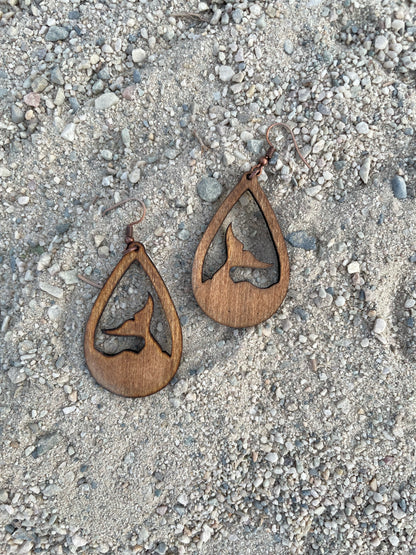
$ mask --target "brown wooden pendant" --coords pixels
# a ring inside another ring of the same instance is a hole
[[[142,397],[155,393],[167,385],[176,373],[182,355],[182,335],[180,323],[176,310],[165,284],[141,243],[132,242],[129,248],[115,268],[97,297],[87,324],[84,343],[85,358],[90,372],[99,384],[114,393],[128,397]],[[148,276],[159,298],[168,322],[172,339],[171,354],[165,353],[150,332],[150,323],[153,312],[153,299],[150,293],[144,307],[128,320],[115,329],[102,331],[108,335],[142,337],[145,345],[140,352],[125,350],[114,355],[104,354],[95,348],[95,335],[97,326],[110,297],[124,274],[134,262],[138,262]]]
[[[276,312],[286,295],[289,282],[289,261],[285,242],[273,210],[264,192],[258,183],[257,175],[252,171],[245,174],[241,180],[224,201],[211,221],[200,242],[195,255],[192,274],[192,284],[195,297],[202,310],[215,321],[224,325],[237,328],[253,326],[267,319]],[[279,261],[279,281],[266,288],[259,288],[247,281],[234,282],[229,274],[233,267],[268,268],[270,264],[258,261],[250,252],[243,249],[243,245],[234,235],[231,224],[226,231],[227,259],[223,266],[209,279],[203,280],[203,265],[209,247],[227,215],[246,190],[250,192],[260,209],[267,224]]]

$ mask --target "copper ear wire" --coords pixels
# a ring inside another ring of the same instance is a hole
[[[107,208],[102,212],[102,217],[110,211],[123,205],[128,202],[133,201],[137,201],[141,204],[142,208],[142,216],[138,220],[131,223],[127,225],[126,230],[125,242],[127,243],[128,247],[123,253],[124,254],[131,252],[139,248],[139,244],[134,241],[133,234],[133,227],[138,224],[142,222],[145,217],[146,213],[146,207],[143,201],[135,197],[130,197],[111,206]]]
[[[138,224],[142,222],[145,217],[146,213],[146,207],[143,201],[135,197],[130,197],[111,206],[102,211],[102,216],[105,216],[108,212],[121,206],[128,202],[133,200],[137,201],[141,204],[142,208],[142,214],[140,218],[136,221],[132,222],[126,226],[126,230],[125,241],[128,245],[126,249],[123,251],[123,255],[136,250],[140,249],[140,243],[136,242],[133,237],[133,226]],[[78,278],[90,285],[97,288],[101,289],[102,286],[80,274],[78,274]]]
[[[306,166],[310,169],[310,166],[302,155],[299,148],[295,137],[293,131],[287,124],[280,122],[276,122],[269,126],[266,132],[266,140],[269,145],[269,148],[266,153],[258,162],[255,166],[253,166],[247,176],[249,180],[250,179],[261,174],[262,171],[265,166],[268,165],[276,149],[271,142],[269,138],[270,130],[276,126],[280,126],[287,130],[291,135],[295,148],[299,156]]]

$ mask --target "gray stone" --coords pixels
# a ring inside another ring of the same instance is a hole
[[[61,299],[63,296],[63,291],[61,288],[54,286],[40,280],[39,285],[40,289],[50,295],[56,298]]]
[[[102,93],[105,88],[105,84],[103,80],[99,79],[93,84],[92,88],[92,92],[95,94],[99,94]]]
[[[269,462],[273,464],[274,464],[278,461],[278,457],[277,453],[273,452],[269,452],[266,456],[265,459]]]
[[[261,30],[265,29],[266,25],[266,19],[265,14],[263,14],[257,19],[256,23],[256,27]]]
[[[246,142],[246,147],[249,152],[259,155],[260,154],[265,150],[264,144],[265,146],[265,144],[263,140],[262,140],[251,139]]]
[[[46,486],[42,492],[45,497],[52,497],[56,495],[60,492],[61,489],[59,485],[55,484],[48,484],[50,485]]]
[[[79,280],[77,276],[77,272],[74,270],[70,270],[66,271],[63,271],[59,272],[59,277],[64,281],[66,285],[72,285],[76,284],[80,281]]]
[[[9,498],[8,493],[5,489],[0,489],[0,503],[7,503]]]
[[[98,97],[95,101],[95,108],[98,110],[102,110],[107,109],[119,102],[119,99],[115,93],[111,92],[109,93],[105,93]]]
[[[243,12],[240,8],[236,8],[232,13],[231,16],[234,23],[239,24],[240,24],[243,18]]]
[[[111,161],[113,158],[113,154],[110,150],[106,149],[104,149],[100,151],[100,154],[103,159],[107,161]]]
[[[70,227],[70,223],[68,222],[63,222],[56,225],[56,232],[61,235],[62,235],[68,231]]]
[[[69,97],[69,103],[71,107],[71,109],[75,112],[79,111],[80,105],[76,97]]]
[[[294,51],[294,47],[292,42],[289,40],[285,40],[283,47],[286,54],[291,55],[292,55]]]
[[[11,171],[7,168],[5,167],[0,167],[0,177],[9,177],[11,175]]]
[[[375,48],[378,50],[383,50],[387,48],[388,44],[388,40],[385,36],[381,35],[380,35],[376,37],[375,42]]]
[[[371,160],[372,160],[370,156],[367,156],[363,161],[361,166],[360,169],[359,175],[364,184],[368,183],[370,169],[371,167]]]
[[[100,70],[97,75],[98,75],[98,78],[104,81],[108,81],[110,78],[110,74],[106,68],[104,68]]]
[[[388,538],[388,539],[390,543],[393,547],[398,547],[400,541],[397,535],[390,535]]]
[[[62,440],[61,436],[57,433],[51,433],[45,434],[37,438],[37,440],[34,451],[31,453],[33,458],[37,459],[39,457],[54,448]]]
[[[166,551],[167,551],[167,547],[165,543],[161,542],[161,544],[160,542],[156,548],[156,549],[155,553],[159,555],[165,555]]]
[[[63,314],[63,310],[60,306],[55,304],[48,308],[47,314],[50,320],[55,322],[59,320]]]
[[[179,151],[176,151],[178,150],[171,148],[167,148],[164,153],[165,157],[171,160],[173,160],[179,155]]]
[[[24,112],[17,106],[12,104],[11,109],[11,119],[13,123],[18,124],[24,121]]]
[[[291,245],[297,248],[301,248],[307,251],[316,250],[317,246],[315,237],[310,235],[306,231],[300,230],[288,234],[285,238]]]
[[[374,327],[373,329],[374,333],[378,334],[382,334],[385,330],[387,325],[386,321],[382,318],[377,318],[375,321]]]
[[[140,179],[141,175],[141,171],[140,168],[136,168],[132,170],[129,175],[129,180],[132,184],[136,184]]]
[[[33,92],[38,93],[42,92],[48,85],[49,83],[47,79],[43,76],[38,76],[32,81],[31,86]]]
[[[56,106],[62,106],[65,100],[65,93],[63,88],[61,87],[59,87],[56,93],[56,95],[54,101],[54,102]]]
[[[207,202],[213,202],[218,199],[222,192],[222,185],[215,179],[211,177],[205,177],[201,178],[197,185],[197,192],[201,199]]]
[[[61,134],[61,137],[66,140],[72,143],[75,139],[76,124],[72,122],[65,126],[65,127]]]
[[[45,37],[46,42],[47,41],[54,42],[67,39],[69,35],[69,31],[64,27],[54,25],[50,27]]]
[[[147,54],[145,50],[141,48],[137,48],[132,50],[132,59],[134,63],[138,63],[138,64],[142,63],[146,60],[147,56]]]
[[[360,122],[356,125],[356,129],[359,134],[368,134],[369,132],[369,127],[367,123],[365,122]]]
[[[121,136],[124,146],[128,148],[130,145],[130,133],[128,128],[123,128],[121,132]]]
[[[177,235],[180,240],[185,241],[189,240],[190,236],[190,232],[186,229],[181,229],[178,233]]]
[[[406,199],[407,197],[407,188],[406,183],[403,177],[397,175],[391,180],[391,184],[394,196],[399,199]]]
[[[8,376],[11,382],[16,385],[21,383],[25,381],[26,377],[26,375],[23,369],[15,367],[12,367],[8,372]]]
[[[229,66],[225,65],[223,65],[219,67],[219,76],[220,80],[224,82],[230,82],[235,73],[233,69]]]

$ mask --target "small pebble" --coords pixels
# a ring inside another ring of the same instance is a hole
[[[232,11],[231,17],[234,23],[239,24],[240,24],[243,18],[243,11],[239,8],[237,8]]]
[[[359,134],[368,134],[369,132],[369,127],[367,123],[365,122],[361,122],[356,125],[356,129]]]
[[[233,69],[229,66],[224,65],[219,67],[219,76],[220,80],[224,82],[230,82],[235,73]]]
[[[54,286],[40,280],[39,285],[40,289],[50,295],[54,297],[59,299],[63,298],[64,292],[60,287]]]
[[[381,318],[377,318],[375,321],[373,329],[374,333],[378,334],[382,334],[385,330],[387,325],[385,320]]]
[[[335,299],[335,304],[337,307],[341,307],[345,305],[346,301],[344,296],[343,298],[342,294]]]
[[[129,174],[129,181],[133,184],[135,184],[139,182],[141,176],[141,172],[140,168],[134,168]]]
[[[29,106],[37,108],[40,104],[41,97],[39,93],[30,92],[23,97],[24,102]]]
[[[390,543],[393,547],[398,547],[400,542],[398,536],[394,535],[390,535],[388,538],[388,539]]]
[[[357,261],[353,261],[348,264],[347,269],[348,273],[351,274],[359,273],[360,271],[360,266],[358,262]]]
[[[70,270],[66,271],[63,271],[59,272],[59,277],[64,281],[66,285],[73,285],[79,283],[79,280],[77,276],[77,272],[74,270]]]
[[[306,231],[301,230],[289,233],[285,238],[293,247],[300,248],[309,251],[316,250],[317,246],[316,242],[316,238],[310,235]]]
[[[141,48],[135,48],[137,49],[133,49],[132,54],[131,53],[133,62],[139,64],[143,63],[146,59],[147,58],[147,54],[145,50]]]
[[[63,310],[60,306],[55,304],[50,307],[47,312],[48,316],[51,321],[59,321],[61,317],[63,314]]]
[[[378,50],[382,50],[386,49],[388,45],[388,41],[386,37],[382,35],[380,35],[376,37],[375,42],[375,48]]]
[[[61,137],[66,140],[72,143],[75,139],[76,124],[72,122],[65,127],[61,134]]]
[[[406,183],[403,177],[397,175],[391,180],[391,184],[394,196],[398,199],[406,199],[407,197],[407,188]]]
[[[292,55],[294,51],[294,47],[292,42],[289,40],[285,40],[284,43],[283,47],[286,54],[291,55]]]
[[[103,94],[97,98],[96,97],[95,104],[95,108],[98,110],[102,110],[107,109],[113,106],[120,101],[118,97],[114,92],[107,93]]]
[[[370,156],[367,156],[363,161],[361,165],[359,175],[360,173],[360,177],[364,184],[368,184],[369,175],[371,167],[371,160],[372,160]]]
[[[24,206],[28,204],[30,199],[29,198],[28,196],[22,196],[18,198],[18,204],[22,206]]]
[[[49,29],[45,37],[45,41],[55,42],[67,39],[69,35],[69,31],[64,27],[54,25],[49,28]]]
[[[24,112],[17,106],[13,104],[11,107],[11,119],[13,123],[18,124],[24,121]]]
[[[222,185],[215,179],[211,177],[204,177],[197,183],[197,190],[198,194],[202,200],[212,203],[218,199],[222,192]]]
[[[273,452],[269,452],[266,456],[265,459],[269,462],[273,464],[275,464],[278,460],[279,457],[278,457],[277,453]]]

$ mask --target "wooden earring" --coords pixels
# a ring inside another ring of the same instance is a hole
[[[270,147],[267,152],[251,170],[243,175],[242,179],[226,198],[212,219],[199,244],[194,259],[192,274],[192,284],[195,297],[202,310],[215,321],[224,325],[237,328],[253,326],[266,320],[276,312],[286,296],[289,282],[289,260],[284,238],[281,231],[275,214],[264,192],[258,182],[257,177],[273,156],[275,149],[269,139],[269,133],[272,127],[279,125],[290,131],[297,151],[304,163],[309,167],[299,150],[291,128],[285,124],[278,122],[267,128],[266,139]],[[247,190],[251,193],[264,218],[276,251],[279,267],[279,281],[266,288],[260,288],[247,281],[234,282],[230,274],[231,268],[242,267],[265,269],[272,265],[260,261],[249,251],[244,250],[244,246],[235,236],[231,224],[227,227],[226,236],[227,259],[221,268],[209,279],[203,280],[203,266],[209,247],[229,212]]]
[[[147,254],[144,246],[132,238],[133,226],[143,220],[145,213],[145,207],[142,202],[143,216],[137,221],[127,226],[126,235],[127,247],[122,257],[107,280],[96,300],[87,323],[84,342],[84,352],[87,365],[92,375],[100,385],[114,393],[128,397],[141,397],[153,394],[167,385],[176,373],[182,355],[182,333],[179,318],[165,283]],[[127,320],[115,329],[101,330],[106,334],[116,336],[131,336],[144,338],[144,347],[138,352],[126,349],[112,356],[95,349],[95,337],[97,326],[110,297],[119,282],[128,269],[135,262],[139,263],[151,282],[164,310],[171,334],[171,354],[164,352],[150,331],[150,323],[153,312],[154,300],[150,293],[144,307],[135,314],[133,319]],[[110,210],[132,199],[127,199],[106,210],[103,215]]]

